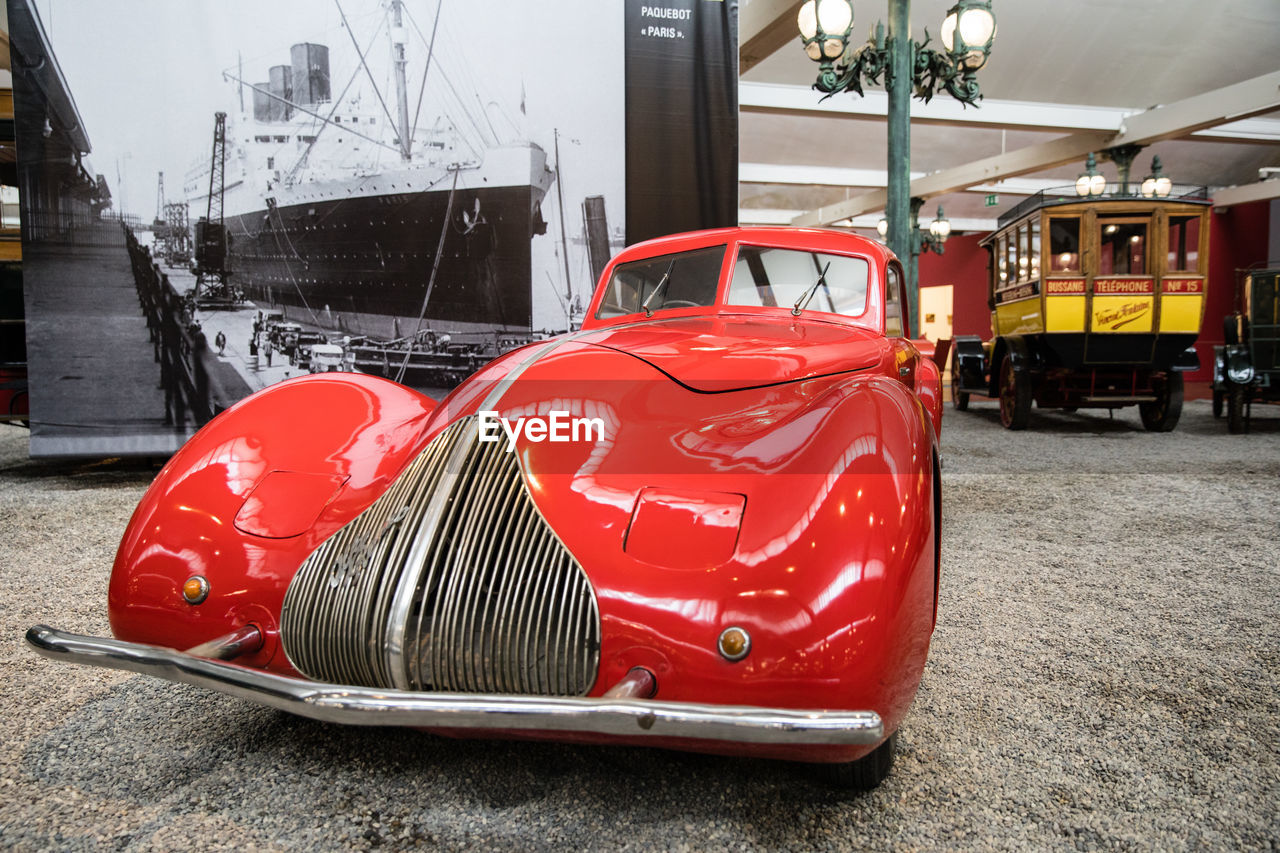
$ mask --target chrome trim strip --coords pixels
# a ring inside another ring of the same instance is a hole
[[[477,411],[495,410],[499,401],[509,388],[525,370],[544,356],[561,345],[574,339],[583,333],[579,332],[551,339],[547,344],[538,348],[522,360],[519,364],[503,377],[487,395],[479,406]]]
[[[397,725],[432,728],[589,733],[614,736],[683,738],[743,743],[798,745],[871,745],[884,739],[882,719],[873,711],[800,710],[625,699],[597,699],[410,692],[353,687],[305,681],[202,658],[159,647],[67,633],[42,625],[29,628],[25,639],[44,657],[135,672],[205,688],[324,722],[364,725]]]
[[[419,523],[387,616],[384,648],[389,675],[398,690],[408,689],[408,666],[403,660],[409,625],[409,615],[420,582],[429,562],[426,558],[427,553],[437,542],[436,531],[454,494],[454,486],[463,473],[464,464],[472,444],[465,432],[474,429],[473,419],[468,417],[455,422],[434,440],[438,441],[454,430],[460,430],[449,438],[454,442],[443,464],[441,474]]]

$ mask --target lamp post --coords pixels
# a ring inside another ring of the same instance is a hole
[[[991,10],[991,0],[960,0],[948,11],[941,28],[944,51],[930,49],[928,32],[920,44],[910,38],[910,0],[888,0],[888,33],[878,21],[872,36],[862,46],[850,47],[849,40],[854,18],[853,0],[807,0],[800,9],[797,21],[806,54],[820,65],[815,88],[829,96],[844,91],[863,95],[862,83],[883,84],[888,94],[887,124],[888,136],[886,231],[888,247],[900,258],[908,259],[908,312],[913,328],[917,326],[918,284],[911,256],[915,231],[910,208],[910,98],[913,93],[927,103],[941,89],[963,103],[976,106],[981,96],[975,73],[985,64],[996,32],[996,22]]]
[[[913,196],[910,201],[910,216],[909,259],[907,265],[908,279],[918,282],[918,258],[922,254],[932,251],[940,255],[944,254],[944,245],[951,231],[951,223],[946,219],[942,205],[938,206],[936,217],[925,229],[919,222],[919,212],[926,199]],[[881,218],[877,224],[877,231],[883,239],[886,235],[888,230],[888,218]]]

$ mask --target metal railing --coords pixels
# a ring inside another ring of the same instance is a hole
[[[160,365],[161,383],[164,393],[164,424],[185,427],[189,418],[200,427],[215,415],[207,361],[212,358],[208,342],[190,312],[189,302],[178,293],[152,258],[149,247],[141,245],[130,229],[117,226],[124,235],[123,240],[128,249],[138,296],[154,350],[155,361]]]
[[[94,215],[88,212],[72,212],[24,211],[22,219],[22,239],[25,245],[39,244],[63,246],[116,248],[125,245],[124,228],[135,229],[138,224],[138,217],[133,215]]]

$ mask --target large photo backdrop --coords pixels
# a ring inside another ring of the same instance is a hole
[[[437,396],[504,349],[580,324],[596,272],[625,242],[624,15],[616,5],[582,0],[546,6],[510,0],[337,0],[225,0],[93,2],[86,0],[9,0],[20,167],[31,388],[33,456],[170,453],[214,414],[263,386],[311,370],[354,369],[388,376]]]

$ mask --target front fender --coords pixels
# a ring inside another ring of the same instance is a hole
[[[116,557],[109,586],[108,609],[113,635],[122,640],[186,649],[251,622],[260,628],[265,640],[261,651],[238,662],[293,671],[278,649],[278,616],[286,587],[300,563],[322,541],[373,502],[421,448],[434,401],[393,382],[360,374],[331,373],[300,377],[268,387],[219,415],[189,440],[158,474],[132,517]],[[194,605],[183,598],[183,583],[196,574],[209,582],[207,598]]]
[[[872,708],[882,715],[890,732],[905,713],[919,683],[933,622],[936,561],[935,477],[936,435],[927,406],[899,380],[871,371],[717,394],[697,393],[661,377],[641,362],[616,353],[567,349],[531,368],[498,406],[506,417],[554,409],[601,414],[608,425],[604,440],[587,443],[517,442],[513,450],[526,473],[537,508],[589,576],[598,598],[603,635],[596,691],[603,691],[637,665],[654,671],[663,698],[785,707]],[[717,653],[717,637],[734,624],[752,633],[752,653],[734,663]],[[741,516],[728,549],[716,550],[723,530],[714,517],[701,527],[690,517],[698,506],[717,518]],[[556,398],[541,399],[540,379],[554,371],[565,376],[604,376],[612,379],[546,383]],[[669,505],[646,519],[644,504],[664,501]]]

